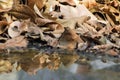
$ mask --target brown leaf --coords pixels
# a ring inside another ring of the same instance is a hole
[[[0,34],[4,33],[6,31],[8,23],[6,22],[8,21],[0,21]]]
[[[87,8],[91,8],[97,5],[96,0],[82,0],[81,3],[84,4]]]
[[[111,49],[107,51],[106,50],[106,54],[113,56],[118,56],[118,54],[115,50]]]
[[[27,4],[32,10],[35,4],[36,4],[36,5],[40,10],[44,5],[44,1],[46,0],[27,0]]]
[[[36,18],[35,21],[37,25],[42,26],[43,26],[48,23],[54,22],[54,21],[47,19],[43,18],[45,19],[41,18]]]
[[[19,36],[14,38],[9,40],[5,43],[6,47],[26,47],[27,45],[27,41],[23,36]]]
[[[76,4],[75,0],[59,0],[59,2],[63,4],[67,4],[70,5],[75,6]]]
[[[21,47],[27,47],[27,43],[28,43],[26,39],[25,40],[24,36],[19,36],[8,40],[4,43],[0,44],[0,49],[10,48]]]
[[[20,4],[22,5],[17,5],[12,8],[12,11],[11,9],[9,13],[19,19],[28,19],[29,18],[34,21],[36,17],[36,16],[35,12],[26,5],[24,5]]]
[[[76,46],[77,43],[84,43],[84,41],[79,37],[81,36],[78,36],[74,30],[69,28],[70,27],[66,27],[65,30],[61,36],[59,40],[59,46],[61,46],[61,47],[69,50],[73,50]]]

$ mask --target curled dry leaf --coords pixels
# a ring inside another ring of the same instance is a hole
[[[8,25],[7,21],[0,21],[0,34],[4,33],[7,29],[8,28],[7,25]]]
[[[55,37],[59,37],[60,34],[61,36],[61,34],[64,30],[63,26],[60,24],[52,20],[39,18],[36,18],[35,23],[36,21],[37,25],[41,26],[40,27],[44,32],[45,33],[52,33]]]
[[[44,37],[42,29],[37,26],[37,25],[32,22],[28,20],[24,20],[26,21],[23,21],[22,26],[22,30],[27,32],[29,37],[35,38],[34,39],[39,37],[40,38],[42,39],[40,40],[44,40]]]
[[[36,18],[35,20],[36,24],[40,26],[44,26],[45,24],[54,22],[54,21],[47,19],[43,18],[45,19],[41,18]]]
[[[21,22],[19,21],[15,21],[13,22],[9,25],[8,32],[9,36],[12,38],[19,36],[21,33],[20,29],[21,25]]]

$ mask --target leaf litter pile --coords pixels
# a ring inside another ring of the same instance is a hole
[[[5,72],[11,72],[14,66],[14,63],[17,63],[16,71],[22,69],[31,74],[35,74],[38,70],[46,67],[50,69],[54,70],[58,69],[61,64],[67,66],[75,62],[84,63],[85,63],[90,59],[92,54],[93,56],[94,54],[97,59],[96,55],[100,55],[109,57],[110,59],[115,58],[114,62],[119,62],[120,60],[120,4],[119,0],[0,0],[0,73]],[[102,61],[106,62],[106,58],[102,58]],[[84,57],[85,54],[88,57]],[[84,56],[79,56],[82,54]]]

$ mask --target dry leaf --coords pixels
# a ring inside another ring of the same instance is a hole
[[[10,10],[11,9],[12,9],[13,4],[13,0],[0,0],[0,12],[5,12]]]
[[[60,12],[57,12],[54,14],[55,11],[51,12],[53,11],[50,12],[53,17],[55,17],[60,18],[58,17],[63,16],[63,18],[65,18],[69,19],[75,17],[88,16],[89,15],[90,16],[90,20],[97,20],[97,19],[87,8],[83,5],[78,5],[75,7],[68,6],[62,5],[59,4],[60,8]]]
[[[36,18],[35,20],[36,24],[40,26],[44,26],[45,24],[54,22],[54,21],[47,19],[43,18],[45,19],[41,18]]]
[[[68,27],[72,29],[75,29],[78,25],[76,24],[82,24],[88,21],[90,18],[89,16],[80,16],[82,17],[77,17],[66,19],[58,19],[57,22],[59,23],[64,27]]]
[[[0,49],[12,48],[19,47],[27,47],[28,42],[27,41],[24,37],[25,36],[19,36],[8,40],[4,43],[0,44]]]
[[[12,11],[11,9],[9,13],[19,19],[29,19],[29,18],[34,21],[36,17],[36,16],[35,12],[26,5],[24,5],[20,4],[22,5],[17,5],[12,8]]]
[[[0,34],[4,33],[7,29],[8,28],[7,25],[8,25],[7,21],[0,21]]]
[[[79,43],[84,43],[84,41],[79,37],[81,36],[78,36],[74,30],[69,28],[70,27],[66,27],[65,30],[61,36],[58,43],[59,43],[59,48],[61,45],[61,48],[64,48],[70,50],[74,50],[72,49],[76,48],[76,44]]]
[[[82,0],[81,3],[84,4],[87,8],[91,8],[97,5],[96,0]]]
[[[63,4],[67,4],[70,5],[75,6],[77,2],[77,0],[58,0],[59,2]]]
[[[107,51],[106,50],[106,54],[113,56],[118,56],[118,54],[115,50],[111,49]]]
[[[32,10],[35,4],[40,10],[44,5],[44,1],[46,0],[27,0],[27,4]]]

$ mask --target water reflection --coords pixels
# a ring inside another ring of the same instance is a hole
[[[76,63],[71,65],[67,67],[66,67],[62,65],[61,66],[58,70],[52,71],[46,68],[43,69],[38,71],[36,75],[30,75],[28,74],[24,71],[23,70],[19,71],[15,71],[15,70],[11,73],[7,73],[9,74],[5,73],[0,75],[0,80],[119,80],[120,76],[120,64],[113,64],[112,62],[104,63],[103,63],[98,60],[93,62],[92,62],[89,64],[85,64],[79,65],[81,64],[76,64]],[[102,67],[98,67],[98,63],[99,65],[100,66],[104,66]]]

